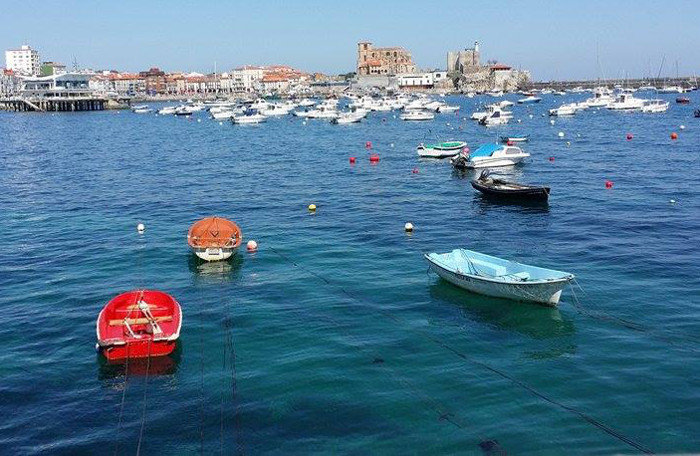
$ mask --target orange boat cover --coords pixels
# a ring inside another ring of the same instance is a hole
[[[190,227],[188,234],[188,244],[194,248],[207,248],[212,247],[235,248],[241,244],[242,240],[242,233],[240,228],[234,223],[228,220],[217,217],[207,217],[197,222]]]

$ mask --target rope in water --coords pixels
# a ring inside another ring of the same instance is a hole
[[[139,456],[145,427],[147,406],[147,395],[148,391],[149,375],[151,359],[151,345],[152,339],[149,339],[148,341],[147,362],[145,376],[144,393],[143,397],[142,416],[136,455]]]
[[[118,419],[118,424],[116,433],[115,438],[115,442],[114,455],[116,456],[118,454],[119,444],[119,437],[120,431],[122,424],[124,407],[125,403],[125,399],[128,386],[129,359],[130,346],[127,343],[126,350],[126,357],[124,378],[122,394]]]
[[[527,384],[487,364],[470,357],[449,345],[434,337],[421,331],[409,328],[409,330],[445,349],[461,359],[483,368],[513,383],[538,398],[580,418],[611,436],[645,454],[653,454],[653,451],[596,419],[574,408],[549,397]],[[270,250],[289,263],[320,280],[330,286],[338,288],[340,292],[355,301],[370,304],[364,298],[360,298],[349,292],[343,287],[335,284],[323,276],[297,263],[269,245]],[[371,307],[384,316],[398,323],[402,323],[399,318],[375,306]]]

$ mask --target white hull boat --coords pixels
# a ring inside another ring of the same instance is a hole
[[[164,107],[159,110],[158,109],[158,114],[161,115],[171,115],[175,114],[177,107],[173,106],[166,106],[168,107]]]
[[[225,120],[229,119],[235,115],[234,111],[229,110],[226,110],[222,111],[212,112],[210,111],[212,119],[219,120]]]
[[[410,111],[404,113],[400,115],[400,119],[406,121],[426,121],[433,120],[435,116],[433,113],[425,111]]]
[[[431,270],[443,279],[461,288],[483,295],[520,301],[531,302],[552,306],[556,306],[560,300],[562,292],[565,286],[574,279],[574,275],[570,273],[527,265],[495,257],[464,249],[456,249],[451,252],[442,254],[432,253],[425,255]]]
[[[467,145],[467,143],[463,141],[449,141],[436,144],[420,144],[417,148],[417,152],[420,157],[427,158],[444,158],[453,157],[461,152]]]
[[[531,155],[516,146],[496,144],[486,144],[469,154],[465,167],[470,169],[494,167],[507,166],[515,165]]]
[[[642,106],[641,111],[645,113],[660,113],[665,112],[669,109],[670,103],[660,99],[656,99],[652,100],[646,100]]]
[[[260,114],[254,114],[250,115],[243,115],[235,116],[231,117],[231,121],[235,124],[258,124],[266,121],[266,117]]]

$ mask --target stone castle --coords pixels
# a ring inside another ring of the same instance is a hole
[[[480,60],[479,43],[475,42],[474,47],[470,49],[466,49],[458,51],[449,51],[447,54],[447,67],[446,69],[448,73],[470,74],[479,72],[481,68],[480,65]]]
[[[371,42],[358,42],[357,76],[394,76],[398,74],[411,73],[416,72],[416,67],[412,60],[411,54],[405,49],[401,47],[394,47],[374,48]]]

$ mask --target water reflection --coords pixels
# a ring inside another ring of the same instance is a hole
[[[236,252],[227,260],[209,262],[202,260],[192,253],[188,255],[188,266],[191,272],[195,275],[195,279],[208,283],[218,283],[231,282],[239,277],[244,260],[242,255]]]
[[[138,359],[130,359],[127,364],[126,360],[114,361],[109,361],[103,356],[98,353],[98,380],[102,381],[111,380],[126,376],[128,367],[128,377],[137,376],[173,376],[177,371],[182,355],[182,343],[178,341],[175,350],[169,355],[165,356],[151,357],[149,362],[148,358]]]
[[[461,316],[466,319],[486,324],[500,330],[513,331],[534,339],[542,340],[574,335],[575,330],[573,322],[564,318],[560,311],[556,308],[512,301],[500,298],[494,298],[473,293],[455,286],[441,279],[439,279],[429,287],[429,292],[432,298],[455,305],[458,309]]]

